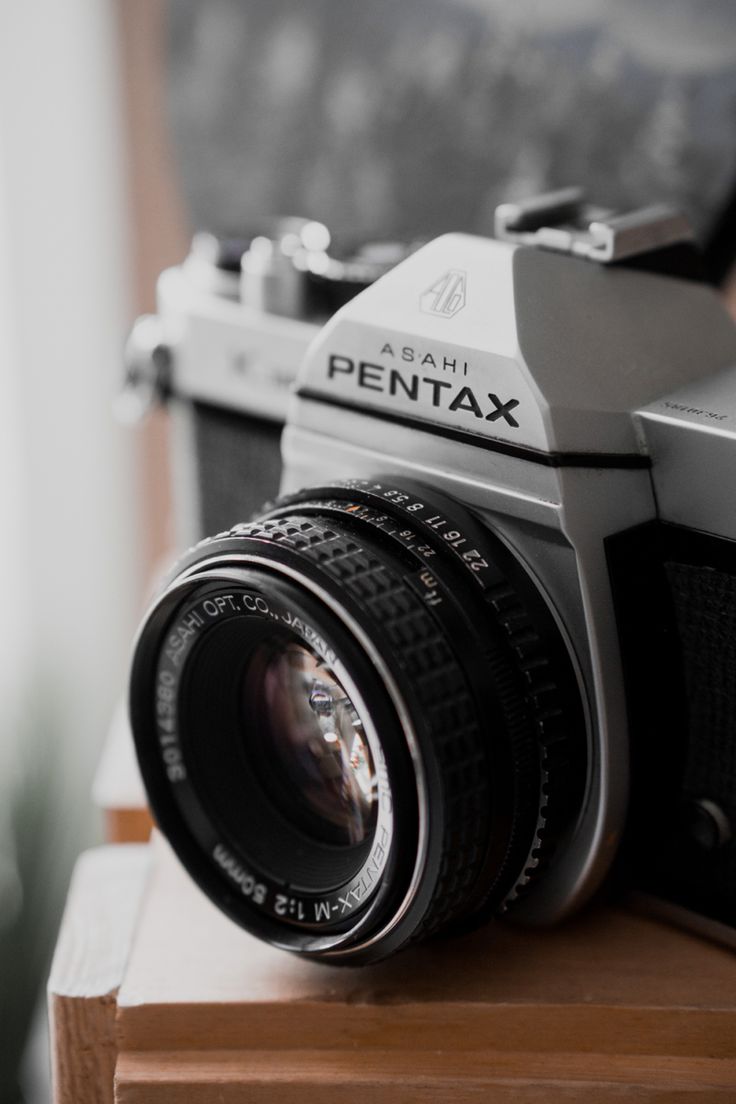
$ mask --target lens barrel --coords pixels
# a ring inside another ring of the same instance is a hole
[[[472,926],[511,904],[540,874],[580,811],[587,776],[585,722],[578,684],[564,639],[531,577],[508,549],[465,509],[422,487],[380,479],[314,488],[279,501],[257,520],[202,543],[182,561],[141,628],[131,672],[130,715],[142,773],[157,821],[193,878],[230,917],[273,945],[338,962],[369,963],[436,931]]]

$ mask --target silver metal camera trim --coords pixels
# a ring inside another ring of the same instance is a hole
[[[162,271],[157,284],[157,300],[161,323],[160,340],[170,351],[169,388],[176,397],[225,407],[276,422],[284,422],[290,389],[306,350],[321,327],[312,321],[271,314],[227,297],[217,296],[193,283],[183,265]]]
[[[350,938],[354,929],[334,937],[334,944],[329,936],[318,937],[312,952],[323,957],[336,957],[353,954],[374,945],[392,932],[406,914],[415,899],[422,880],[427,851],[428,835],[428,804],[425,773],[413,724],[402,695],[382,657],[360,625],[328,592],[306,576],[295,570],[264,557],[228,552],[198,561],[175,579],[158,598],[153,608],[177,588],[188,583],[214,566],[224,575],[228,569],[223,567],[223,559],[229,565],[234,563],[265,568],[269,574],[280,574],[307,590],[330,610],[358,642],[370,659],[388,692],[398,716],[408,746],[416,781],[418,818],[417,855],[409,886],[401,904],[384,927],[370,938],[343,948],[340,944]],[[363,703],[365,717],[371,717],[370,709]],[[352,679],[348,679],[351,693],[355,689]],[[356,699],[362,703],[362,696],[356,692]]]

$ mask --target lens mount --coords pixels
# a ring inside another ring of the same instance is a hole
[[[466,511],[423,488],[380,480],[312,489],[279,501],[258,520],[202,543],[181,562],[141,629],[133,663],[129,709],[142,772],[156,819],[195,880],[234,920],[275,945],[336,961],[370,962],[435,931],[478,922],[524,893],[580,810],[585,780],[585,724],[577,681],[559,629],[529,576],[506,548]]]

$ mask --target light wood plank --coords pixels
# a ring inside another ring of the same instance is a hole
[[[485,1101],[495,1104],[547,1104],[551,1101],[593,1104],[610,1101],[704,1104],[723,1104],[734,1099],[736,1062],[701,1059],[607,1057],[562,1053],[544,1056],[533,1053],[466,1052],[346,1051],[295,1051],[288,1052],[154,1052],[120,1056],[116,1099],[119,1104],[227,1104],[245,1101],[252,1104],[298,1104],[315,1100],[322,1104],[357,1104]]]
[[[287,1049],[345,1049],[506,1051],[650,1054],[710,1058],[736,1058],[736,956],[720,947],[646,917],[619,910],[598,910],[551,931],[529,932],[498,924],[462,939],[436,942],[369,969],[348,969],[310,963],[263,945],[228,921],[196,889],[161,839],[137,937],[118,999],[120,1044],[126,1051],[218,1048]]]
[[[504,927],[417,949],[372,969],[341,969],[308,963],[260,944],[225,919],[194,887],[162,840],[157,839],[145,894],[140,898],[146,848],[109,847],[85,856],[75,875],[51,981],[56,1104],[111,1102],[114,1071],[117,1104],[282,1104],[318,1100],[320,1104],[436,1101],[540,1104],[547,1101],[714,1102],[736,1101],[736,958],[728,951],[653,920],[619,910],[601,910],[552,932],[530,933]]]
[[[71,883],[48,984],[53,1092],[54,1104],[106,1104],[113,1101],[113,1075],[117,1052],[115,1028],[116,994],[122,978],[130,947],[149,859],[148,849],[144,846],[125,845],[96,849],[85,854],[78,861]]]

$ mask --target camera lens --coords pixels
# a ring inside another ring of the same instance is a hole
[[[466,510],[425,488],[381,480],[318,487],[280,501],[258,520],[202,543],[183,560],[142,625],[131,673],[130,716],[143,777],[158,823],[194,879],[229,916],[271,944],[336,962],[365,963],[439,931],[464,929],[508,908],[535,883],[580,812],[585,788],[587,747],[583,707],[573,665],[555,620],[532,579],[506,547]]]
[[[262,723],[256,727],[261,741],[260,758],[263,785],[305,833],[329,844],[352,845],[364,842],[374,831],[378,802],[375,764],[358,711],[333,671],[319,655],[296,639],[273,640],[257,646],[247,669],[243,704],[245,718],[262,716]]]

